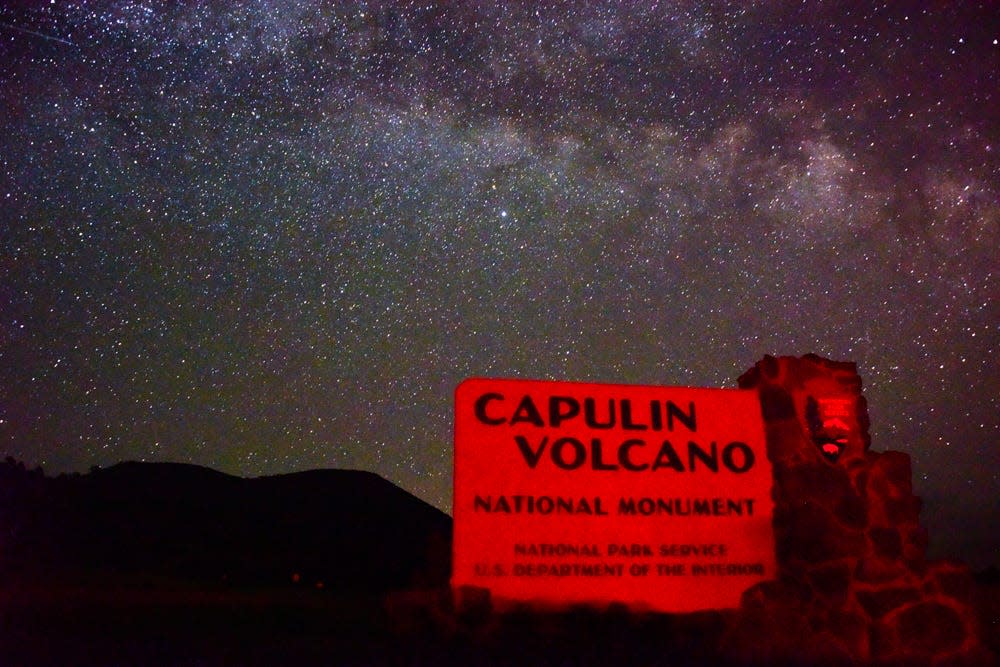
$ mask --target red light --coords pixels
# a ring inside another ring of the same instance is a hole
[[[496,599],[535,601],[548,604],[625,602],[640,607],[675,612],[738,606],[741,593],[752,584],[774,576],[774,542],[771,524],[771,467],[767,458],[759,402],[755,391],[653,387],[511,380],[468,380],[456,390],[454,537],[453,585],[489,588]]]

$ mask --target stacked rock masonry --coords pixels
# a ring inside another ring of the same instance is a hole
[[[869,419],[855,364],[808,355],[800,358],[767,356],[739,378],[739,387],[759,391],[774,476],[774,521],[778,568],[777,579],[755,586],[745,593],[731,638],[732,650],[753,661],[847,664],[986,665],[994,662],[979,640],[972,600],[974,585],[968,570],[958,563],[926,561],[927,536],[917,521],[921,502],[912,494],[910,457],[902,452],[870,452]]]

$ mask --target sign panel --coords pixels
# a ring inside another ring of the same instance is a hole
[[[622,602],[637,608],[673,612],[736,607],[746,588],[775,574],[770,467],[757,392],[744,390],[639,386],[519,380],[470,379],[456,389],[453,585],[488,588],[497,600],[531,601],[545,605]]]

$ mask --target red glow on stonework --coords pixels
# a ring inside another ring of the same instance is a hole
[[[831,418],[823,421],[823,429],[835,430],[848,431],[850,428],[849,424],[844,420],[839,418]]]

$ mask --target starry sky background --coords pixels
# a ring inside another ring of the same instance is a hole
[[[992,3],[604,2],[427,2],[42,0],[4,3],[0,13],[0,452],[57,474],[134,459],[194,462],[246,477],[330,466],[373,470],[446,511],[451,509],[452,390],[466,376],[490,376],[726,387],[765,354],[816,354],[859,363],[872,418],[873,448],[909,452],[935,556],[955,556],[985,567],[1000,553],[1000,111],[1000,13]]]

